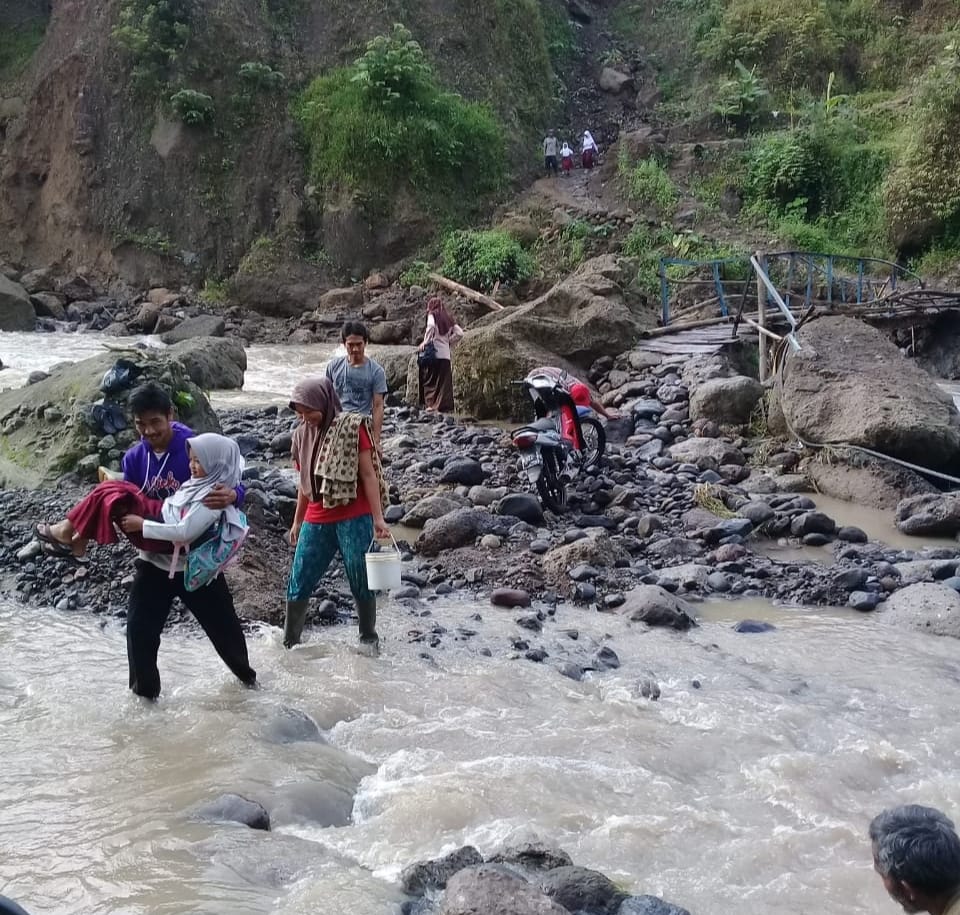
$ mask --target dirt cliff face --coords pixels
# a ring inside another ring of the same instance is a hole
[[[353,60],[368,40],[401,18],[424,47],[444,81],[467,96],[492,102],[518,151],[536,137],[551,113],[543,109],[553,76],[548,68],[532,68],[517,4],[496,0],[423,0],[416,4],[379,0],[192,0],[188,39],[160,85],[145,89],[132,78],[134,63],[114,36],[126,0],[54,0],[43,43],[14,85],[0,85],[0,256],[31,264],[84,267],[138,284],[230,275],[257,239],[315,235],[323,248],[324,214],[309,202],[302,154],[290,109],[291,95],[317,73]],[[191,127],[170,111],[169,96],[183,86],[203,92],[214,100],[216,114],[209,124]],[[243,94],[237,68],[249,61],[265,62],[286,76],[284,93]],[[368,234],[364,267],[406,253],[411,241],[376,229]],[[28,19],[48,12],[44,0],[15,0],[4,15]],[[566,3],[542,0],[544,5],[565,16]],[[339,232],[343,222],[326,220],[328,234]]]

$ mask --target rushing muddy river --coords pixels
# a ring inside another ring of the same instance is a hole
[[[878,615],[777,608],[759,601],[701,604],[701,627],[685,634],[645,629],[617,617],[564,606],[529,643],[548,650],[546,664],[510,657],[517,613],[482,604],[426,602],[414,609],[387,602],[381,612],[382,657],[356,655],[352,627],[325,629],[292,653],[281,649],[277,630],[264,627],[251,637],[251,654],[263,688],[251,694],[235,684],[204,640],[179,629],[167,634],[160,654],[165,693],[154,707],[127,694],[122,622],[0,604],[0,891],[19,900],[34,915],[219,915],[243,913],[397,913],[396,877],[404,865],[469,842],[488,854],[502,842],[537,835],[562,845],[579,864],[600,869],[631,891],[660,895],[701,915],[896,912],[873,872],[865,830],[871,816],[886,805],[915,800],[959,813],[960,668],[956,642],[886,628]],[[94,336],[38,337],[0,334],[1,386],[13,385],[18,374],[100,350]],[[324,348],[251,347],[248,389],[282,401],[294,377],[329,358]],[[191,811],[227,790],[261,800],[273,814],[272,833],[197,821]],[[575,683],[556,671],[566,655],[588,658],[602,645],[616,650],[623,666]],[[462,637],[432,652],[410,636],[437,624]],[[322,740],[289,740],[288,723],[316,721]],[[746,617],[774,622],[771,633],[737,634],[731,624]],[[657,703],[638,697],[638,684],[651,677],[663,690]]]
[[[757,603],[706,604],[701,628],[686,634],[644,630],[617,617],[564,608],[543,633],[552,657],[544,664],[477,652],[473,640],[506,647],[518,631],[508,610],[437,602],[431,621],[479,633],[428,658],[406,636],[418,620],[405,608],[388,605],[381,612],[384,652],[378,660],[357,655],[347,626],[317,633],[292,653],[280,648],[278,630],[264,629],[251,639],[251,654],[264,688],[251,694],[232,681],[205,641],[182,632],[167,633],[160,655],[166,692],[154,707],[126,694],[121,624],[0,604],[0,806],[0,890],[18,899],[35,915],[158,913],[397,913],[396,877],[403,865],[471,842],[487,853],[504,840],[537,834],[557,841],[580,863],[600,869],[631,890],[661,895],[702,915],[753,913],[870,913],[894,910],[873,872],[865,830],[870,817],[885,804],[917,800],[957,812],[960,788],[956,779],[960,669],[955,642],[887,629],[873,616],[780,609]],[[275,816],[273,833],[194,821],[190,811],[226,790],[262,800]],[[556,673],[561,629],[578,629],[576,651],[613,647],[623,666],[577,684]],[[277,742],[275,727],[293,709],[313,717],[327,741]],[[315,807],[341,806],[344,825],[320,827],[298,814],[307,797]],[[735,634],[730,623],[745,616],[775,621],[775,632]],[[637,683],[651,675],[663,689],[659,702],[637,698]]]

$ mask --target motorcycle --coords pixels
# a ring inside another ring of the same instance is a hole
[[[513,383],[522,385],[534,404],[536,419],[531,423],[512,431],[512,442],[519,452],[520,468],[534,486],[543,507],[559,514],[565,508],[567,496],[566,486],[582,471],[599,465],[605,446],[605,430],[599,420],[592,416],[589,407],[578,406],[567,391],[551,376],[532,373],[522,381]]]

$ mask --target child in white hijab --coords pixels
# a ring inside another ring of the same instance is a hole
[[[564,177],[568,177],[573,165],[574,152],[568,143],[565,140],[560,151],[561,165]]]
[[[195,540],[211,528],[223,516],[221,539],[229,541],[241,538],[245,535],[246,525],[238,510],[232,505],[221,511],[212,510],[203,505],[203,500],[218,483],[233,489],[239,485],[244,463],[236,442],[221,435],[209,433],[189,438],[187,442],[190,458],[191,478],[163,502],[160,521],[154,521],[135,515],[125,515],[119,523],[124,532],[140,532],[144,538],[172,542],[177,546],[170,568],[171,578],[180,568],[179,547]]]
[[[589,130],[585,130],[583,135],[581,156],[583,168],[590,169],[595,165],[596,158],[599,154],[599,150]]]
[[[238,549],[246,531],[246,521],[234,506],[221,510],[210,510],[201,501],[218,482],[234,489],[239,484],[244,465],[238,445],[232,440],[218,434],[203,434],[187,439],[191,477],[178,491],[163,501],[160,520],[149,520],[134,514],[125,515],[118,523],[125,532],[141,532],[145,538],[175,543],[174,556],[141,553],[138,572],[131,593],[127,622],[127,649],[130,689],[138,695],[153,700],[159,696],[161,686],[157,663],[162,631],[174,597],[179,597],[197,619],[222,659],[237,678],[249,687],[256,687],[256,673],[250,665],[244,634],[220,562],[210,569],[211,579],[201,587],[192,590],[185,580],[186,561],[179,553],[179,547],[194,542],[217,525],[215,537]]]

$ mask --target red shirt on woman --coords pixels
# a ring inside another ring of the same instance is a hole
[[[304,520],[308,523],[333,523],[348,520],[372,513],[371,508],[358,475],[357,488],[357,499],[347,504],[325,509],[322,502],[309,501]],[[358,440],[360,452],[372,450],[372,441],[362,424],[359,428],[359,436]]]

